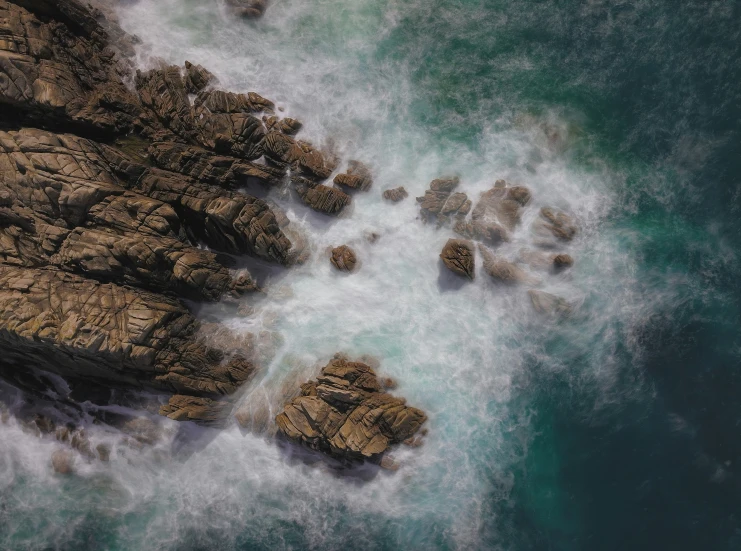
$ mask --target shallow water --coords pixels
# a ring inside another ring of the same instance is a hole
[[[114,444],[110,464],[80,464],[74,477],[54,477],[48,462],[53,444],[24,433],[14,419],[0,428],[0,547],[80,549],[731,549],[739,547],[738,365],[741,354],[738,273],[741,90],[735,85],[741,72],[737,2],[560,2],[486,1],[274,0],[262,21],[236,21],[210,3],[193,0],[142,0],[119,7],[122,26],[141,38],[138,64],[198,62],[213,70],[226,90],[259,92],[306,125],[299,137],[335,147],[344,160],[358,158],[374,166],[374,188],[355,197],[352,216],[330,221],[277,193],[272,197],[308,237],[314,253],[306,265],[271,277],[266,301],[256,302],[254,317],[227,317],[215,307],[202,310],[238,331],[269,331],[276,353],[247,387],[242,401],[273,400],[278,388],[307,380],[336,351],[379,358],[381,373],[399,381],[398,393],[429,414],[424,447],[394,451],[401,470],[340,476],[324,464],[298,459],[295,451],[233,426],[219,432],[171,424],[157,445],[139,450],[116,445],[117,435],[92,427],[92,439]],[[511,258],[535,242],[529,228],[540,206],[557,206],[575,214],[581,226],[577,239],[562,249],[576,258],[574,269],[557,276],[536,272],[537,286],[581,305],[571,319],[543,320],[533,312],[524,287],[498,288],[480,268],[473,283],[461,284],[441,270],[437,255],[452,231],[420,223],[415,200],[436,176],[459,173],[462,190],[475,199],[498,178],[529,187],[534,196],[512,241],[498,252]],[[356,249],[362,266],[349,277],[332,270],[325,248],[347,243]],[[412,196],[397,206],[382,202],[380,191],[403,184]]]

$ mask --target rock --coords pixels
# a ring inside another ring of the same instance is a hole
[[[352,362],[338,355],[325,366],[317,380],[302,386],[302,395],[292,400],[275,419],[280,431],[288,439],[347,462],[370,460],[379,463],[390,446],[402,442],[417,433],[427,417],[421,410],[406,405],[403,399],[396,398],[381,391],[375,372],[370,366],[359,362]]]
[[[138,417],[126,421],[120,428],[121,431],[143,444],[151,446],[157,443],[161,438],[161,430],[159,425],[153,421],[145,417]]]
[[[535,310],[540,314],[549,316],[566,317],[572,314],[574,309],[573,305],[561,297],[541,291],[535,290],[529,290],[528,294]]]
[[[449,239],[441,252],[440,257],[446,267],[455,273],[473,280],[475,276],[475,252],[472,242],[458,239]]]
[[[404,187],[399,187],[383,191],[383,197],[384,199],[395,203],[403,200],[408,197],[408,193]]]
[[[508,232],[499,223],[478,220],[471,222],[460,220],[454,225],[453,229],[456,233],[466,238],[478,240],[489,246],[498,246],[502,243],[510,240]]]
[[[530,191],[523,187],[517,187],[507,188],[500,179],[493,188],[482,194],[472,213],[472,221],[488,226],[492,224],[501,225],[511,231],[520,221],[522,207],[530,201]]]
[[[553,259],[553,265],[557,270],[561,270],[573,266],[574,260],[570,255],[566,254],[558,254]]]
[[[549,233],[553,236],[562,241],[569,241],[573,239],[577,232],[577,228],[572,217],[562,211],[547,207],[543,207],[540,212],[540,218],[534,224],[534,230],[537,235],[547,238]]]
[[[64,449],[58,449],[53,452],[51,456],[51,461],[54,471],[59,474],[71,474],[73,471],[74,461],[74,457],[71,451]]]
[[[160,414],[177,421],[193,421],[205,425],[218,425],[223,424],[230,414],[232,407],[230,402],[223,400],[218,401],[209,398],[176,394],[169,399],[168,404],[164,405],[160,408]]]
[[[232,393],[247,379],[251,372],[209,356],[209,349],[194,337],[199,325],[183,305],[172,299],[133,288],[101,283],[59,271],[0,266],[0,352],[3,356],[2,375],[13,381],[15,372],[21,372],[30,366],[60,375],[71,380],[82,379],[102,381],[107,385],[118,385],[155,388],[196,394],[219,395]]]
[[[451,216],[464,217],[470,211],[471,203],[468,199],[465,193],[458,192],[452,194],[452,190],[459,185],[459,179],[457,177],[432,180],[430,185],[430,189],[426,191],[424,197],[417,197],[417,202],[419,202],[422,214],[426,219],[435,218],[439,225],[443,223]]]
[[[350,247],[343,245],[332,249],[331,254],[331,263],[340,271],[352,272],[355,268],[357,263],[357,258],[355,253]]]
[[[285,135],[294,136],[302,129],[303,125],[300,121],[292,118],[284,118],[277,122],[277,129]]]
[[[186,91],[190,94],[197,94],[208,86],[216,81],[215,76],[209,71],[200,65],[195,65],[186,60],[185,65],[186,70],[185,83]]]
[[[293,178],[294,188],[305,204],[314,210],[326,214],[336,215],[340,213],[350,204],[351,200],[350,196],[340,190],[320,184],[316,184],[307,179],[299,178]]]
[[[480,245],[479,249],[484,260],[483,264],[485,272],[493,279],[500,283],[508,284],[527,283],[531,280],[527,273],[516,265],[500,257],[494,255],[484,247]]]
[[[227,0],[227,2],[232,8],[235,14],[248,19],[252,19],[261,17],[267,9],[267,0]]]
[[[367,166],[359,161],[350,160],[347,172],[342,174],[338,174],[334,179],[335,184],[344,186],[355,190],[364,191],[369,190],[373,182],[370,170]]]
[[[125,87],[118,74],[118,57],[105,41],[107,33],[97,21],[96,14],[80,3],[69,0],[54,2],[47,0],[22,0],[14,2],[0,2],[0,33],[4,38],[0,43],[0,103],[9,108],[3,119],[32,121],[49,126],[64,126],[103,136],[127,132],[141,124],[144,115],[138,99]]]

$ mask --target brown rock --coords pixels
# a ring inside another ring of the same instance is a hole
[[[455,273],[473,280],[475,276],[475,252],[472,242],[458,239],[449,239],[441,252],[440,257],[446,267]]]
[[[74,457],[71,451],[64,449],[58,449],[53,452],[51,456],[52,467],[57,474],[71,474],[73,471],[74,461]]]
[[[338,174],[334,179],[335,184],[344,186],[355,190],[364,191],[369,190],[373,182],[370,170],[367,166],[359,161],[350,160],[347,172],[342,174]]]
[[[403,200],[408,197],[408,193],[403,186],[396,188],[391,189],[383,191],[383,197],[384,199],[395,203]]]
[[[547,207],[543,207],[540,212],[541,220],[538,221],[539,228],[543,228],[548,231],[557,238],[564,241],[571,241],[577,232],[577,228],[572,218],[562,211]]]
[[[336,215],[342,212],[351,202],[350,196],[340,190],[320,184],[316,184],[304,178],[292,178],[294,188],[305,204],[314,210],[326,214]]]
[[[350,247],[343,245],[332,249],[330,262],[340,271],[352,272],[355,268],[357,263],[357,258],[355,253]]]
[[[484,247],[480,245],[479,249],[482,254],[484,260],[483,264],[485,272],[493,279],[500,283],[511,284],[524,283],[530,281],[530,279],[526,272],[514,264],[504,259],[494,255]]]
[[[197,94],[200,92],[210,84],[215,82],[216,80],[215,76],[209,71],[200,65],[195,65],[186,60],[185,64],[186,72],[185,83],[186,91],[191,94]]]
[[[559,270],[567,268],[573,266],[574,260],[570,255],[566,254],[558,254],[553,259],[553,266]]]
[[[337,355],[323,370],[316,383],[304,385],[302,395],[292,400],[276,418],[280,432],[289,439],[342,460],[350,462],[367,459],[380,462],[385,451],[391,446],[412,437],[426,420],[426,415],[420,410],[405,405],[405,401],[382,392],[373,369],[367,365],[359,362],[351,362]]]
[[[221,425],[228,417],[232,408],[232,404],[224,400],[219,401],[204,397],[181,395],[177,394],[170,398],[168,404],[164,405],[160,408],[160,414],[177,421],[193,421],[205,425]]]

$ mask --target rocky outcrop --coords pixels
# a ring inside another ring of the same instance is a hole
[[[186,60],[185,65],[186,74],[185,79],[185,85],[186,91],[190,94],[197,94],[211,84],[216,82],[216,77],[209,71],[200,65],[195,65]]]
[[[332,249],[330,259],[333,266],[340,271],[349,272],[353,272],[357,264],[357,258],[355,253],[351,248],[346,245],[343,245]]]
[[[408,197],[408,193],[403,186],[396,188],[391,189],[383,191],[383,198],[388,201],[395,203],[399,202],[403,200]]]
[[[299,177],[297,178],[292,178],[294,188],[301,199],[307,206],[318,212],[331,215],[338,215],[351,203],[351,199],[349,195],[337,189],[322,184],[318,184],[308,179]]]
[[[14,371],[34,368],[58,374],[73,382],[79,380],[153,388],[193,394],[217,396],[232,393],[251,374],[252,366],[241,357],[225,358],[223,354],[204,345],[197,337],[199,325],[185,307],[176,300],[134,288],[99,282],[56,270],[0,266],[0,367],[5,377],[14,380]]]
[[[438,224],[442,224],[452,216],[460,218],[464,217],[470,211],[471,203],[466,194],[458,192],[453,194],[453,190],[459,185],[459,177],[451,177],[433,180],[430,185],[430,189],[426,191],[424,196],[417,198],[424,219],[429,220],[433,219],[437,220]]]
[[[473,280],[475,276],[475,250],[473,244],[469,241],[458,239],[449,239],[441,252],[440,257],[445,266],[453,272],[469,279]]]
[[[406,405],[405,400],[385,393],[374,370],[365,363],[349,361],[338,354],[322,370],[318,379],[302,385],[301,395],[290,402],[276,418],[280,432],[290,440],[344,461],[350,462],[366,460],[380,462],[384,454],[391,446],[412,438],[420,429],[427,416],[420,410]]]
[[[335,185],[341,185],[354,190],[365,191],[369,190],[373,182],[370,169],[366,165],[359,161],[351,160],[345,173],[339,174],[334,178]]]
[[[93,13],[75,1],[67,0],[52,2],[45,0],[34,2],[26,0],[21,2],[0,1],[0,68],[0,112],[5,120],[25,119],[46,126],[63,124],[89,134],[107,136],[140,128],[146,125],[146,117],[137,98],[123,85],[118,55],[108,45],[106,32]]]

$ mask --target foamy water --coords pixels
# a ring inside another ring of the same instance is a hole
[[[118,434],[90,426],[93,442],[110,442],[114,449],[109,464],[80,462],[75,476],[64,478],[52,474],[48,457],[56,444],[25,433],[13,419],[1,427],[0,490],[13,501],[0,513],[15,521],[15,531],[0,537],[0,543],[37,548],[44,542],[64,548],[147,549],[299,549],[406,549],[510,547],[498,515],[512,506],[513,468],[526,457],[534,435],[530,422],[539,414],[529,399],[542,371],[564,372],[572,385],[596,388],[594,408],[615,398],[610,392],[619,370],[617,349],[640,351],[630,332],[671,296],[656,292],[649,301],[639,281],[631,234],[613,225],[611,215],[624,208],[624,174],[593,152],[591,137],[582,129],[583,117],[554,105],[535,113],[515,98],[501,97],[425,121],[425,94],[416,75],[421,56],[408,42],[394,50],[404,18],[425,8],[410,2],[273,1],[266,17],[258,22],[236,21],[209,2],[190,0],[144,0],[118,8],[123,28],[141,37],[138,62],[143,69],[157,63],[155,56],[180,66],[186,60],[204,65],[218,76],[221,88],[237,92],[258,91],[305,124],[300,138],[335,147],[343,160],[360,159],[373,167],[374,185],[369,193],[357,193],[351,216],[329,220],[275,192],[273,198],[308,238],[313,252],[307,264],[273,276],[253,316],[221,319],[235,331],[272,331],[277,352],[245,388],[243,402],[273,397],[286,381],[304,382],[336,352],[377,357],[381,372],[400,383],[396,392],[427,412],[429,433],[422,448],[400,448],[392,454],[402,467],[396,472],[368,470],[364,476],[341,476],[322,463],[308,463],[293,456],[296,451],[233,425],[219,431],[169,424],[159,444],[138,451],[117,445]],[[423,194],[432,178],[458,173],[462,190],[474,201],[499,178],[530,188],[533,198],[512,238],[498,253],[515,260],[521,247],[534,247],[531,226],[541,206],[556,206],[574,214],[581,227],[577,239],[558,250],[573,255],[576,267],[560,275],[532,271],[539,288],[581,304],[572,318],[558,323],[535,315],[526,293],[528,286],[504,287],[491,283],[478,261],[476,281],[461,284],[441,267],[438,254],[453,231],[421,223],[415,197]],[[329,263],[325,249],[342,244],[353,246],[362,265],[355,274],[339,274]],[[396,206],[382,201],[382,190],[404,185],[411,197]],[[529,71],[531,62],[514,56],[502,70]],[[456,17],[445,10],[430,17]]]

